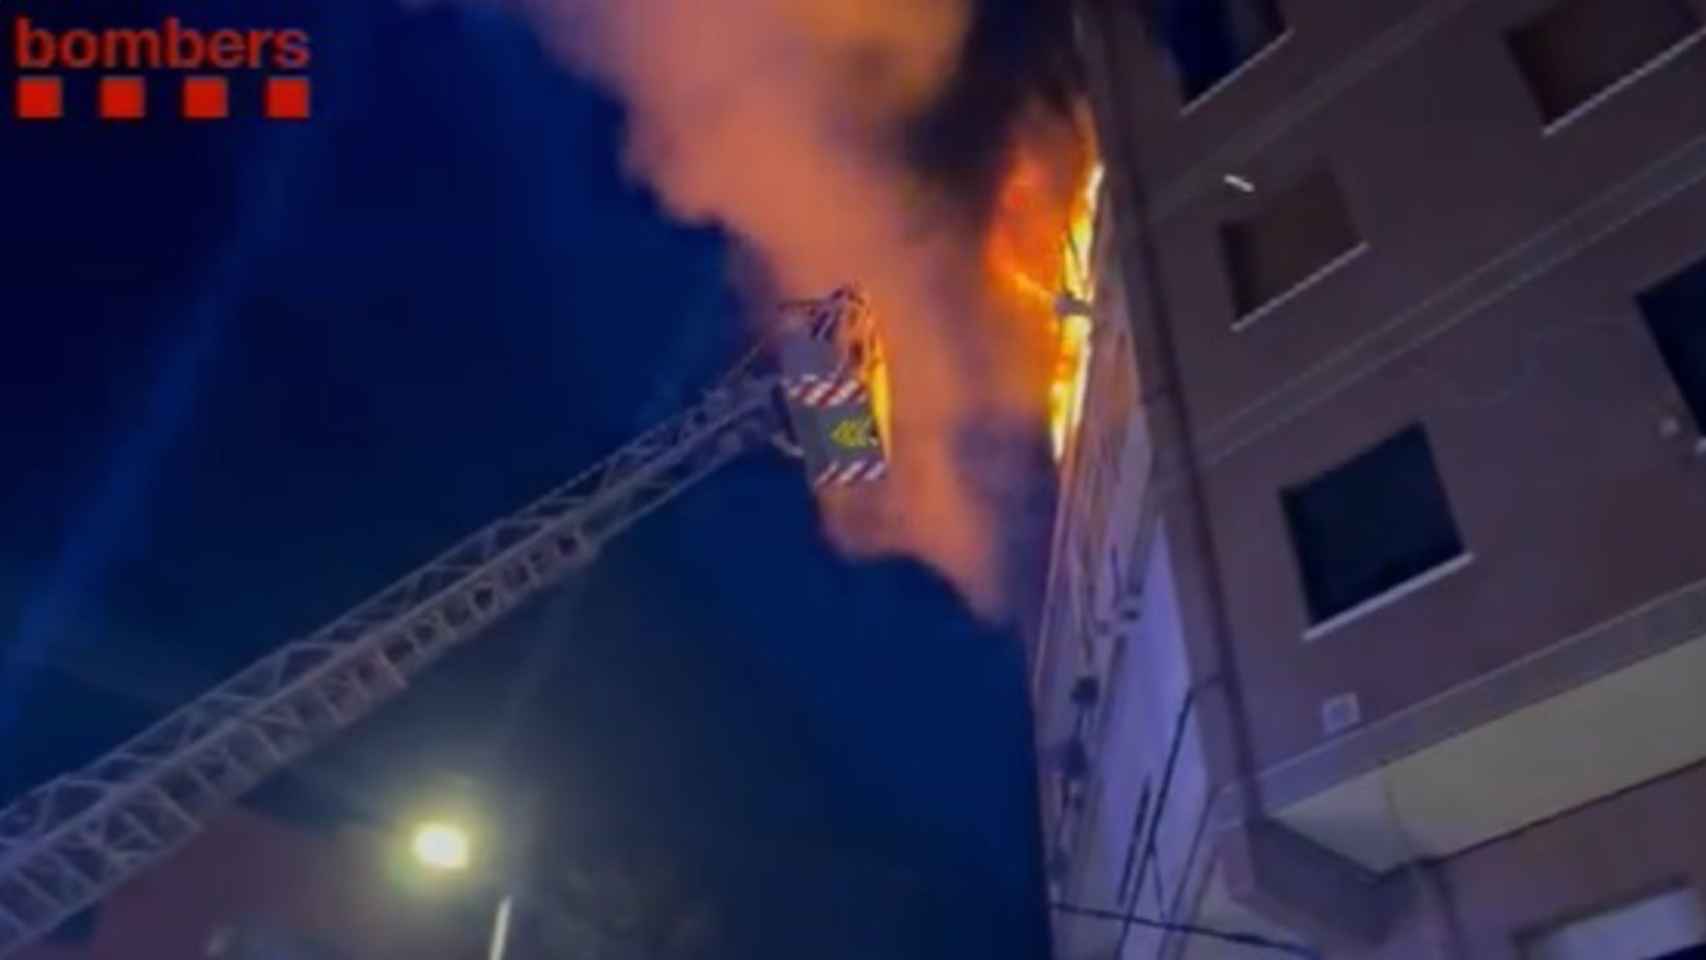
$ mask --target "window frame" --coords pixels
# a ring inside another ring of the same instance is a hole
[[[1690,11],[1696,20],[1695,28],[1652,54],[1582,101],[1549,119],[1539,91],[1516,45],[1516,35],[1532,28],[1569,0],[1553,0],[1520,20],[1509,24],[1501,31],[1500,37],[1505,54],[1521,80],[1531,105],[1540,119],[1542,137],[1554,136],[1647,77],[1657,72],[1706,39],[1706,13],[1689,0],[1681,0],[1681,6]]]
[[[1302,635],[1304,642],[1314,641],[1395,603],[1471,565],[1476,560],[1463,531],[1425,424],[1418,419],[1404,424],[1343,459],[1329,465],[1300,482],[1280,487],[1278,501],[1297,574],[1306,625]],[[1315,562],[1301,537],[1295,503],[1330,478],[1342,478],[1342,471],[1354,469],[1388,446],[1399,442],[1412,433],[1419,434],[1432,492],[1437,494],[1441,516],[1431,519],[1442,522],[1456,551],[1449,556],[1323,615],[1319,608],[1318,586],[1321,547],[1317,545]]]
[[[1154,44],[1163,54],[1174,92],[1177,98],[1179,116],[1189,116],[1287,44],[1296,31],[1283,0],[1224,0],[1228,7],[1227,15],[1230,19],[1234,14],[1230,6],[1239,3],[1264,2],[1269,3],[1280,28],[1264,42],[1252,49],[1225,73],[1194,93],[1190,92],[1187,74],[1158,7],[1158,0],[1149,0],[1147,14]]]
[[[1214,219],[1213,244],[1220,262],[1233,317],[1228,329],[1234,333],[1242,333],[1363,257],[1372,247],[1362,227],[1365,218],[1348,179],[1335,164],[1318,159],[1295,170],[1268,194],[1253,200],[1242,200],[1235,206],[1222,209]],[[1229,235],[1236,227],[1258,221],[1273,210],[1272,201],[1264,203],[1265,198],[1297,189],[1316,175],[1325,176],[1337,193],[1352,243],[1315,266],[1296,280],[1247,310],[1242,310],[1238,293],[1240,282],[1231,253]]]
[[[1650,304],[1663,299],[1666,289],[1692,274],[1699,274],[1698,284],[1702,291],[1702,306],[1706,309],[1706,255],[1701,255],[1654,279],[1633,293],[1632,300],[1648,342],[1652,346],[1668,386],[1680,400],[1684,415],[1692,422],[1696,436],[1706,437],[1706,348],[1701,351],[1702,368],[1699,377],[1702,388],[1697,396],[1692,396],[1684,383],[1684,377],[1669,347],[1673,315],[1657,316]],[[1660,323],[1665,324],[1666,329],[1661,331]]]

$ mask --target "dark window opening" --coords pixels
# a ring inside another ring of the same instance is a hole
[[[1266,197],[1263,208],[1250,217],[1221,224],[1221,241],[1238,316],[1246,316],[1286,293],[1361,243],[1346,199],[1335,177],[1323,167]]]
[[[1282,500],[1302,574],[1308,609],[1313,623],[1322,623],[1463,554],[1463,546],[1440,480],[1426,432],[1414,424],[1354,458],[1300,486],[1282,490]]]
[[[1562,118],[1701,28],[1700,19],[1687,0],[1562,0],[1544,13],[1508,33],[1507,42],[1547,124]]]
[[[1706,433],[1706,259],[1702,259],[1638,296],[1637,301],[1663,360],[1702,433]]]
[[[1168,51],[1186,103],[1194,101],[1284,34],[1286,26],[1275,0],[1150,0],[1150,18],[1160,41]]]

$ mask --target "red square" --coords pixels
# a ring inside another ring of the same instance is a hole
[[[63,116],[63,90],[62,81],[60,77],[28,76],[17,78],[15,108],[17,117],[21,119],[41,120],[58,119]]]
[[[99,83],[99,113],[102,118],[132,120],[145,117],[145,81],[139,76],[103,76]]]
[[[191,76],[183,79],[183,116],[187,119],[205,120],[212,119],[225,119],[228,115],[228,83],[226,78],[215,76]]]
[[[306,76],[269,76],[265,84],[265,114],[268,118],[302,120],[310,117],[310,82]]]

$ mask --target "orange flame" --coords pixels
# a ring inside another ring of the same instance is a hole
[[[888,390],[876,398],[894,447],[886,480],[821,498],[825,531],[838,547],[860,556],[905,553],[942,571],[979,613],[997,619],[1018,611],[1031,586],[1029,566],[1047,538],[1046,471],[1036,470],[1036,426],[1051,407],[1063,448],[1089,337],[1083,320],[1060,321],[1051,303],[1066,276],[1061,249],[1090,160],[1088,142],[1051,102],[1024,106],[1010,135],[1013,180],[999,212],[986,209],[964,190],[982,183],[948,182],[915,163],[910,134],[920,119],[953,102],[947,94],[973,44],[978,5],[958,0],[524,0],[554,53],[619,96],[626,111],[625,166],[652,187],[664,209],[685,222],[717,225],[757,256],[764,277],[746,292],[811,297],[851,281],[868,290],[885,346]]]
[[[1090,348],[1091,318],[1075,306],[1089,304],[1094,289],[1089,267],[1090,246],[1101,173],[1085,123],[1081,122],[1070,132],[1071,149],[1062,148],[1063,132],[1040,136],[1029,130],[1015,142],[984,249],[985,267],[996,299],[1023,322],[1046,328],[1053,351],[1047,375],[1047,407],[1053,452],[1057,461],[1063,460],[1081,415]]]

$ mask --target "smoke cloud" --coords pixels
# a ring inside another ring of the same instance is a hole
[[[1061,95],[1038,78],[1053,70],[1042,50],[1058,49],[1063,5],[1042,0],[998,6],[965,0],[524,0],[554,51],[619,95],[629,112],[626,164],[684,221],[721,225],[756,253],[781,297],[815,296],[852,280],[868,289],[886,343],[894,398],[892,468],[888,482],[825,497],[824,512],[831,539],[857,554],[905,552],[945,572],[979,611],[994,618],[1013,614],[1014,552],[1040,551],[1052,495],[1042,407],[1051,349],[1046,329],[1017,315],[992,288],[984,247],[998,186],[1018,139],[1044,129],[1058,137]]]

